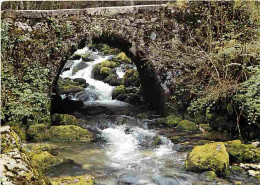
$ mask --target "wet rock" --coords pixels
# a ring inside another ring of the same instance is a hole
[[[65,98],[64,100],[63,98],[61,110],[58,112],[56,113],[71,113],[76,111],[80,111],[83,108],[84,104],[82,101],[69,100],[69,98]]]
[[[131,59],[129,57],[128,58],[124,52],[120,52],[122,53],[119,53],[117,57],[113,58],[113,60],[118,61],[122,63],[124,63],[128,64],[132,63]]]
[[[81,56],[83,61],[85,62],[89,62],[94,60],[94,58],[89,54],[85,54]]]
[[[123,85],[126,87],[132,86],[137,87],[141,86],[140,85],[140,81],[138,71],[135,69],[129,69],[129,71],[128,69],[124,75],[123,80]]]
[[[201,180],[205,180],[210,182],[215,181],[217,177],[215,172],[213,171],[205,171],[207,172],[203,172],[203,173],[199,175],[199,177]]]
[[[72,73],[73,75],[77,73],[79,71],[87,67],[89,65],[84,62],[80,62],[75,66],[74,67]]]
[[[66,114],[53,114],[52,117],[52,121],[53,125],[78,125],[79,123],[76,117],[72,115]]]
[[[97,95],[93,90],[87,89],[87,90],[79,92],[75,94],[76,99],[77,99],[84,102],[87,101],[93,101],[98,100],[98,96]]]
[[[48,130],[49,134],[49,140],[54,141],[59,141],[63,140],[65,141],[69,140],[73,140],[90,141],[91,140],[93,136],[92,135],[89,131],[74,125],[62,125],[60,126],[53,126]]]
[[[186,120],[182,120],[182,121],[178,123],[177,128],[176,126],[177,130],[178,130],[190,133],[199,133],[201,132],[196,124],[190,121]]]
[[[182,120],[179,116],[175,115],[169,115],[171,116],[167,116],[166,119],[166,125],[170,127],[175,127],[179,124],[178,123],[182,121]]]
[[[87,84],[85,79],[81,78],[76,78],[72,80],[75,82],[76,82],[84,88],[85,88],[89,86],[89,84]]]
[[[224,143],[220,142],[214,142],[216,143],[211,143],[200,146],[196,146],[192,151],[187,157],[185,164],[186,169],[191,171],[198,172],[209,171],[213,171],[217,174],[221,176],[225,176],[227,174],[229,166],[229,156],[226,150]]]
[[[93,106],[89,107],[85,107],[80,111],[82,114],[89,115],[94,115],[107,114],[111,114],[111,111],[104,106]]]
[[[81,55],[80,55],[75,54],[71,56],[70,59],[71,60],[77,60],[81,59]]]
[[[245,162],[260,162],[260,149],[258,149],[254,146],[251,144],[244,144],[239,140],[235,140],[231,141],[225,142],[225,145],[227,149],[228,154],[229,153],[231,163],[232,162],[238,162],[236,163]]]
[[[172,136],[170,139],[172,142],[176,144],[176,143],[180,143],[181,141],[181,137],[179,136]]]
[[[120,101],[127,101],[125,100],[129,97],[128,96],[127,94],[120,94],[116,99]]]
[[[176,177],[166,177],[160,176],[158,177],[157,177],[153,180],[157,183],[155,184],[162,185],[168,184],[173,185],[180,185],[180,184],[176,179]]]
[[[65,177],[53,178],[51,181],[52,185],[95,185],[95,181],[94,177],[93,177],[89,175],[84,175],[82,176],[78,176],[68,177],[70,176]]]
[[[112,99],[117,99],[118,96],[122,94],[125,94],[126,92],[125,86],[121,85],[119,86],[114,89],[113,90],[112,95]]]
[[[70,70],[70,69],[72,66],[74,62],[73,60],[67,60],[62,70],[63,71],[65,71]]]
[[[128,174],[124,174],[120,176],[117,182],[117,185],[137,185],[138,183],[138,177],[135,175]]]

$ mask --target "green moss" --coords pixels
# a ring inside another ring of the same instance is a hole
[[[47,126],[44,124],[34,124],[36,125],[31,125],[28,130],[28,138],[34,141],[40,141],[47,140],[49,135],[48,136]]]
[[[89,131],[74,125],[64,125],[60,126],[53,126],[49,129],[50,139],[50,140],[54,141],[59,140],[76,140],[89,141],[91,140],[93,136],[92,135]]]
[[[176,115],[169,115],[171,116],[167,116],[166,119],[166,125],[170,127],[174,127],[177,126],[180,121],[182,121],[182,119]]]
[[[32,144],[27,144],[25,147],[27,151],[31,152],[38,153],[45,151],[50,151],[51,149],[50,145],[45,143],[38,144],[30,143]]]
[[[56,165],[62,162],[62,159],[59,158],[50,154],[49,152],[45,151],[42,152],[30,153],[31,159],[31,164],[34,166],[39,166],[42,171],[44,171],[52,166]]]
[[[84,89],[84,88],[80,86],[71,85],[69,86],[64,86],[60,87],[60,93],[63,94],[69,93],[72,92],[77,92],[85,90]]]
[[[53,115],[52,116],[52,120],[54,124],[61,125],[78,125],[79,122],[78,121],[76,117],[72,115],[66,114],[55,114]]]
[[[128,58],[124,52],[121,52],[121,54],[120,52],[116,58],[117,59],[121,62],[128,63],[132,63],[131,59],[129,57]]]
[[[239,166],[235,165],[232,165],[231,167],[231,171],[237,173],[241,173],[245,171],[244,169]]]
[[[19,137],[21,140],[25,141],[26,139],[26,133],[25,129],[18,125],[13,125],[15,126],[11,126],[11,127]]]
[[[94,177],[93,177],[89,175],[85,175],[81,176],[67,177],[63,177],[52,179],[51,181],[52,185],[62,185],[60,184],[65,185],[94,185],[95,183]]]
[[[198,133],[201,131],[197,128],[199,127],[194,123],[190,121],[186,120],[182,120],[182,121],[178,123],[177,128],[176,126],[177,130],[178,130],[190,133]]]
[[[181,142],[181,137],[179,136],[174,136],[170,138],[171,141],[176,144],[177,143]]]
[[[123,78],[123,85],[127,87],[132,86],[138,87],[140,85],[140,81],[138,71],[135,69],[130,69],[126,71]]]
[[[227,149],[228,154],[229,152],[231,162],[237,162],[235,163],[246,162],[260,162],[260,150],[258,149],[254,146],[250,144],[241,144],[243,143],[239,140],[236,140],[232,141],[224,142]]]
[[[137,118],[142,119],[147,119],[148,118],[148,114],[144,113],[140,113],[136,115]]]
[[[125,86],[121,85],[119,86],[117,86],[114,90],[113,88],[112,97],[114,99],[116,99],[119,95],[127,93],[126,92],[126,90]]]
[[[100,68],[104,67],[113,68],[117,67],[119,65],[115,62],[111,61],[105,61],[101,63],[100,64]]]
[[[207,171],[202,174],[204,175],[206,180],[208,181],[212,181],[216,180],[217,177],[215,172],[213,171]]]
[[[211,143],[200,146],[196,146],[188,156],[186,161],[185,164],[186,169],[191,171],[198,172],[209,171],[213,171],[217,174],[223,176],[227,175],[229,164],[229,156],[226,150],[224,143],[220,142],[214,142],[216,143]]]
[[[203,130],[208,132],[212,131],[212,129],[209,124],[200,124],[199,127]]]
[[[101,67],[100,72],[100,74],[108,76],[111,74],[111,69],[108,67]]]

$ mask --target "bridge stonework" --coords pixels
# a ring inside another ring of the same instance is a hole
[[[103,42],[118,47],[129,55],[135,63],[138,69],[145,97],[148,104],[151,108],[156,109],[162,114],[165,114],[166,108],[165,104],[166,98],[162,85],[157,73],[157,66],[160,62],[158,57],[154,56],[154,48],[162,50],[166,47],[168,42],[177,37],[180,29],[173,16],[172,12],[163,6],[155,5],[145,6],[119,7],[97,8],[93,8],[77,10],[24,11],[6,11],[2,12],[2,20],[4,24],[8,25],[8,36],[9,41],[13,47],[3,52],[3,66],[11,57],[14,61],[13,65],[15,66],[17,75],[22,75],[21,72],[25,62],[27,66],[36,63],[47,68],[51,71],[48,80],[52,83],[52,87],[55,87],[58,77],[63,66],[68,58],[76,49],[84,47],[87,43],[96,42]],[[50,94],[50,88],[45,91]]]

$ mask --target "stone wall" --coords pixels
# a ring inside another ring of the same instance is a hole
[[[63,66],[68,58],[76,49],[84,47],[86,43],[90,43],[96,41],[106,42],[111,45],[115,44],[129,55],[135,63],[139,72],[146,100],[150,107],[158,110],[161,114],[165,114],[166,109],[165,104],[165,92],[162,88],[160,79],[158,78],[157,71],[158,66],[161,59],[155,56],[154,47],[157,51],[164,50],[170,41],[179,36],[179,26],[173,18],[174,14],[164,7],[156,5],[150,6],[117,7],[103,8],[94,8],[79,10],[30,11],[4,11],[2,14],[3,23],[8,27],[7,33],[8,41],[8,45],[7,49],[3,51],[2,59],[3,63],[3,68],[9,69],[11,65],[12,72],[21,79],[23,75],[23,67],[37,64],[50,70],[47,80],[53,84],[52,87],[55,87],[58,77]],[[12,90],[4,86],[7,93],[3,94],[12,94]],[[46,89],[45,93],[50,95],[51,87]]]

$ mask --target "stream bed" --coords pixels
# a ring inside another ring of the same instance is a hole
[[[201,184],[215,184],[212,182],[202,182],[197,174],[185,171],[184,166],[187,152],[176,152],[174,144],[167,138],[158,134],[155,128],[151,126],[150,120],[137,118],[135,113],[142,113],[143,107],[134,106],[117,100],[112,100],[112,92],[114,87],[102,81],[93,79],[92,71],[95,65],[111,58],[111,56],[105,56],[96,51],[92,51],[87,47],[75,52],[78,54],[90,54],[95,60],[88,62],[88,66],[80,70],[73,74],[73,70],[83,59],[74,60],[69,70],[65,71],[61,74],[61,78],[71,78],[69,79],[84,78],[89,85],[84,91],[91,97],[83,104],[90,107],[100,105],[104,106],[114,114],[104,115],[92,116],[75,113],[76,117],[81,120],[81,127],[86,128],[93,132],[96,138],[93,142],[51,142],[52,153],[65,160],[63,163],[53,167],[47,171],[47,176],[51,178],[63,176],[74,176],[88,174],[94,176],[96,180],[96,184],[103,185],[113,185],[117,184],[124,185],[178,185]],[[118,66],[117,71],[118,76],[122,78],[125,71]],[[78,100],[76,95],[62,95],[63,98],[68,97],[73,100]],[[125,112],[130,112],[134,114],[125,115]]]

